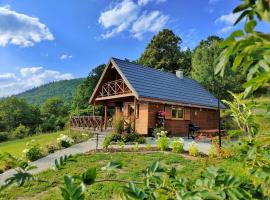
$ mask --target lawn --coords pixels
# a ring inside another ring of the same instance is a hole
[[[23,149],[27,148],[26,147],[26,143],[30,142],[32,140],[36,140],[34,141],[42,146],[40,147],[44,147],[48,144],[52,143],[56,143],[56,139],[58,138],[60,134],[64,134],[66,132],[64,131],[58,131],[60,132],[49,133],[36,135],[34,136],[16,140],[0,143],[0,153],[7,152],[15,156],[21,156],[22,154]]]
[[[222,166],[234,173],[245,175],[243,172],[242,164],[237,161],[228,159],[222,160],[217,159],[211,160],[204,158],[191,158],[188,156],[184,156],[174,153],[162,153],[158,152],[148,153],[123,153],[119,152],[117,153],[94,153],[86,155],[80,155],[76,158],[77,162],[69,162],[63,170],[58,171],[48,170],[38,175],[38,178],[44,180],[48,180],[48,182],[33,182],[20,188],[14,186],[8,189],[1,194],[0,195],[0,199],[25,199],[29,200],[34,199],[48,200],[52,199],[56,200],[61,199],[60,187],[63,181],[63,176],[68,174],[73,175],[77,175],[83,172],[90,167],[97,167],[98,175],[97,179],[109,178],[110,179],[131,180],[142,181],[142,171],[153,162],[160,159],[162,166],[172,167],[176,168],[179,176],[187,178],[194,179],[200,175],[208,165],[217,165]],[[86,199],[104,200],[111,199],[117,199],[117,196],[121,190],[122,183],[114,182],[108,183],[97,183],[88,187],[86,191]],[[117,172],[105,172],[100,169],[102,167],[112,160],[120,161],[123,165],[122,169],[118,169]]]

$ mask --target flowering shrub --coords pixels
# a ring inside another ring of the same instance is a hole
[[[139,151],[139,146],[137,142],[134,144],[134,151],[137,152]]]
[[[22,151],[24,157],[28,159],[30,161],[34,161],[39,159],[43,157],[44,155],[43,151],[39,144],[35,144],[35,141],[33,140],[25,145],[28,147]]]
[[[53,153],[58,149],[56,145],[54,144],[50,144],[46,145],[47,154],[48,153]]]
[[[177,139],[175,139],[173,140],[171,145],[172,149],[172,152],[179,153],[184,151],[184,140],[181,138]]]
[[[104,139],[102,146],[104,149],[108,149],[111,143],[113,135],[111,134],[110,134],[106,135],[106,137]]]
[[[146,145],[146,149],[149,150],[152,148],[152,147],[151,143],[147,143]]]
[[[157,141],[157,145],[158,149],[162,150],[163,151],[168,149],[169,147],[169,138],[165,135],[167,135],[167,131],[159,131],[161,132],[157,133],[158,138]]]
[[[215,144],[211,144],[211,146],[209,150],[208,149],[208,153],[207,153],[210,158],[216,157],[217,155],[217,148]]]
[[[62,134],[61,134],[59,138],[57,138],[57,142],[60,147],[62,147],[66,148],[71,146],[74,142],[74,140],[70,137],[66,135]]]
[[[197,143],[193,141],[193,143],[192,141],[190,145],[189,146],[189,155],[194,156],[198,156],[199,155],[198,144]]]

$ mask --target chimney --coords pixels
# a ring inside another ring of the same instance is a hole
[[[183,79],[183,72],[180,68],[179,70],[176,70],[176,75],[179,79]]]

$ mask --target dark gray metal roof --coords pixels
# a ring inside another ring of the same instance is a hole
[[[207,90],[203,87],[196,81],[186,77],[180,78],[176,77],[176,75],[172,73],[160,71],[159,70],[147,67],[130,62],[122,60],[116,58],[112,58],[124,75],[128,81],[132,86],[140,98],[150,98],[179,103],[216,108],[218,107],[218,100]],[[220,107],[222,108],[226,108],[221,102]]]

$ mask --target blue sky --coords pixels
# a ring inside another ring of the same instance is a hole
[[[170,28],[183,39],[182,48],[194,48],[200,40],[214,34],[223,37],[227,36],[232,30],[232,24],[236,16],[230,12],[239,2],[234,0],[121,0],[38,0],[0,0],[0,97],[16,93],[51,81],[81,77],[87,76],[91,69],[101,63],[106,63],[111,56],[122,58],[137,59],[151,39],[158,31],[164,28]]]

